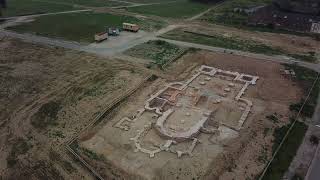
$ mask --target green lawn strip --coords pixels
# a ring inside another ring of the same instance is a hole
[[[162,22],[147,20],[138,19],[134,17],[128,16],[114,15],[106,13],[83,12],[81,13],[59,14],[60,15],[44,16],[39,17],[34,21],[29,23],[23,24],[16,26],[10,27],[7,29],[23,33],[33,33],[37,35],[45,36],[55,38],[60,38],[73,41],[82,42],[93,42],[93,38],[94,34],[100,32],[105,31],[106,27],[122,27],[122,22],[134,23],[140,25],[143,30],[150,30],[162,27],[163,26]]]
[[[36,0],[11,0],[7,2],[7,8],[3,10],[3,16],[6,17],[35,14],[57,12],[75,10],[80,9],[82,8],[76,8],[71,5],[60,4],[47,2],[43,2]]]
[[[317,77],[317,72],[314,71],[306,68],[295,65],[285,65],[287,69],[292,69],[295,71],[296,75],[296,81],[302,86],[305,91],[304,90],[305,97],[301,99],[302,100],[298,103],[290,105],[290,110],[298,112],[300,109],[305,100],[305,98],[309,92],[313,84]],[[318,97],[320,92],[320,81],[319,78],[310,94],[310,96],[306,102],[305,106],[304,107],[301,112],[302,115],[310,118],[313,116],[315,108],[317,104]]]
[[[184,31],[179,29],[177,30],[170,31],[160,36],[163,38],[175,40],[188,42],[223,48],[237,50],[250,52],[255,53],[271,55],[286,55],[302,61],[313,62],[317,62],[314,51],[307,54],[297,54],[289,53],[280,48],[274,47],[269,46],[261,43],[249,40],[245,40],[234,37],[226,37],[219,35],[209,35]]]
[[[287,170],[289,168],[290,164],[295,156],[298,149],[304,137],[307,130],[307,125],[306,125],[302,122],[297,121],[289,134],[287,139],[286,139],[270,165],[264,177],[263,176],[263,180],[280,180],[282,179],[284,174]],[[289,125],[284,126],[275,130],[274,134],[275,140],[274,145],[274,149],[276,149],[291,125],[290,123]]]
[[[203,3],[199,3],[186,0],[182,1],[175,2],[169,3],[157,4],[145,6],[131,7],[126,9],[129,10],[127,11],[143,14],[152,15],[171,18],[186,18],[200,13],[206,10],[211,7],[207,4]]]
[[[185,50],[186,49],[180,47],[161,40],[158,40],[154,41],[149,41],[145,43],[136,46],[126,51],[125,54],[135,57],[139,58],[148,59],[152,60],[154,64],[155,64],[162,67],[164,65],[180,54],[182,54]]]

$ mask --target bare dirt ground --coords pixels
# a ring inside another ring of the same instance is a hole
[[[179,177],[179,179],[187,179],[193,177],[203,179],[218,179],[225,180],[238,179],[242,180],[250,179],[254,179],[267,163],[271,156],[273,136],[274,129],[288,123],[290,114],[288,107],[291,103],[298,102],[302,96],[302,89],[288,78],[281,75],[281,70],[285,68],[278,63],[270,62],[264,62],[251,58],[200,51],[194,53],[190,53],[184,56],[168,67],[166,71],[167,74],[162,78],[150,83],[133,95],[122,105],[105,118],[103,123],[81,138],[81,147],[84,152],[79,153],[105,177],[118,179],[130,177],[134,179],[139,179],[144,172],[149,173],[146,178],[152,178],[150,170],[144,169],[136,172],[135,168],[143,167],[141,162],[149,162],[149,157],[143,158],[136,154],[125,156],[131,161],[135,160],[129,157],[135,157],[138,159],[135,165],[126,164],[124,159],[120,160],[116,157],[121,156],[133,150],[131,144],[125,143],[127,135],[117,132],[111,128],[115,123],[125,115],[129,116],[142,106],[147,96],[156,92],[167,82],[180,81],[184,80],[192,75],[196,67],[204,64],[210,66],[226,70],[233,71],[255,75],[260,77],[256,86],[248,89],[244,96],[254,102],[253,109],[243,127],[239,132],[239,137],[224,142],[222,147],[216,149],[212,155],[213,160],[209,163],[207,167],[198,166],[199,169],[195,168],[195,161],[189,159],[198,159],[195,157],[191,158],[179,159],[174,163],[174,156],[169,164],[176,164],[175,166],[163,166],[162,170],[153,172],[157,174],[157,179],[167,179]],[[278,122],[272,121],[265,116],[276,114],[279,120]],[[164,163],[162,160],[157,158],[160,162],[154,162],[150,159],[150,166],[154,163]],[[145,143],[151,143],[156,137],[150,134],[151,139]],[[92,158],[92,153],[99,157],[100,158]],[[108,154],[111,156],[104,157],[102,156]],[[134,135],[129,131],[130,137]],[[109,139],[106,145],[105,139]],[[190,167],[191,161],[194,166]]]
[[[281,126],[289,122],[290,113],[288,107],[291,103],[299,101],[302,94],[302,90],[290,80],[282,76],[280,70],[284,68],[280,64],[271,62],[263,62],[251,58],[229,55],[209,53],[200,50],[201,53],[185,56],[183,60],[175,62],[179,64],[179,68],[175,68],[175,72],[179,73],[179,69],[191,67],[197,64],[205,64],[227,70],[241,72],[259,76],[259,78],[256,88],[250,88],[244,97],[248,97],[254,98],[256,103],[264,104],[265,108],[261,113],[251,115],[244,125],[244,127],[240,132],[240,136],[233,141],[226,144],[224,152],[217,157],[212,164],[212,169],[207,172],[206,179],[219,179],[223,180],[240,179],[254,179],[264,167],[271,155],[271,151],[274,128]],[[279,123],[274,123],[265,117],[275,113],[279,118]]]
[[[91,178],[85,171],[66,156],[60,153],[64,143],[71,138],[87,125],[105,106],[110,100],[118,95],[123,91],[143,80],[146,75],[145,71],[130,63],[101,58],[88,54],[55,47],[46,47],[23,42],[15,39],[3,38],[0,42],[0,88],[0,131],[1,137],[0,174],[3,179],[37,179],[41,178],[52,179],[70,179]]]
[[[215,35],[223,35],[229,37],[239,37],[242,39],[251,40],[265,44],[274,47],[278,47],[291,53],[307,53],[312,51],[315,52],[320,52],[320,42],[310,37],[305,37],[286,34],[278,34],[265,32],[251,31],[242,30],[230,27],[217,25],[211,25],[200,23],[195,23],[195,26],[189,26],[183,29],[188,30],[195,32],[199,32],[210,35],[210,34]]]

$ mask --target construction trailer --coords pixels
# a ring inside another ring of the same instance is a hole
[[[108,33],[106,32],[103,32],[95,34],[94,38],[96,42],[101,42],[107,39],[108,39]]]
[[[134,24],[127,23],[123,23],[123,27],[122,25],[123,30],[135,32],[138,32],[140,28],[138,25]]]

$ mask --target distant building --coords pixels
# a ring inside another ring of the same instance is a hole
[[[312,33],[320,33],[320,23],[312,23],[311,30]]]
[[[263,8],[258,9],[256,12],[249,16],[248,23],[249,25],[262,26],[268,26],[277,29],[282,29],[291,31],[308,32],[316,33],[320,33],[319,28],[320,20],[320,16],[318,16],[311,14],[307,14],[295,13],[291,11],[285,11],[279,8],[278,6],[274,5],[270,5]]]

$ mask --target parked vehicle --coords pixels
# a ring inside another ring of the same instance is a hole
[[[108,39],[108,33],[106,32],[103,32],[95,34],[94,38],[96,42],[101,42],[107,39]]]
[[[123,30],[135,32],[138,32],[140,28],[138,25],[134,24],[127,23],[123,23],[123,28],[122,26]]]
[[[116,36],[120,35],[120,29],[119,28],[109,27],[111,28],[107,28],[108,35],[111,36]]]

